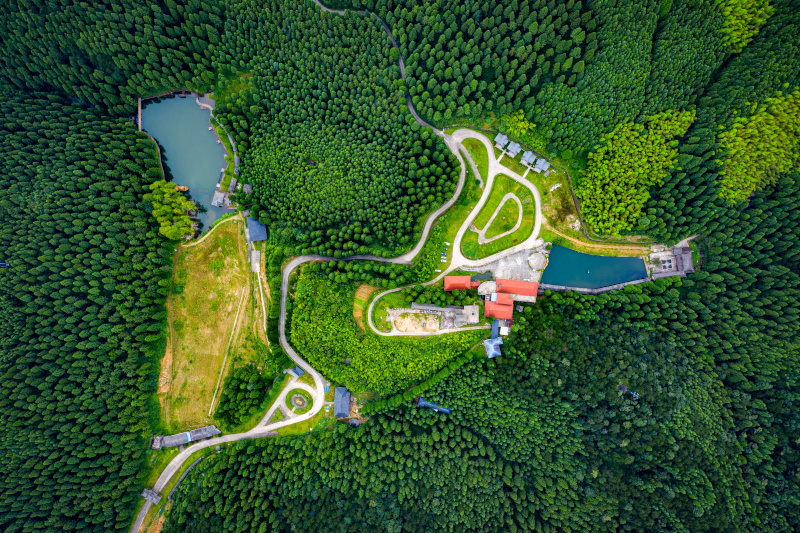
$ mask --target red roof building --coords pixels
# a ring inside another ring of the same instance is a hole
[[[507,294],[501,293],[497,293],[496,298],[495,300],[497,304],[504,305],[513,305],[513,299]]]
[[[518,280],[498,279],[496,281],[498,293],[512,294],[536,297],[538,294],[538,283]]]
[[[485,303],[485,316],[490,317],[494,317],[500,319],[511,319],[513,315],[513,305],[507,304],[501,304],[487,300]]]
[[[471,276],[446,276],[444,279],[444,291],[476,289],[480,285],[480,281],[471,281]]]

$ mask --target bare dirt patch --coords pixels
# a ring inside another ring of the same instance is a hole
[[[413,312],[403,312],[398,314],[394,319],[395,328],[399,331],[407,333],[416,332],[434,332],[439,330],[439,319],[437,315],[433,314],[428,314]]]
[[[357,323],[362,330],[364,330],[363,317],[364,311],[371,295],[375,292],[379,290],[379,288],[366,284],[361,284],[357,289],[354,296],[353,315]]]

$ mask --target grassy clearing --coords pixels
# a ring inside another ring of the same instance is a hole
[[[166,399],[166,425],[175,431],[209,423],[208,411],[227,347],[242,292],[249,293],[250,273],[246,262],[242,223],[234,221],[220,226],[201,243],[195,246],[180,249],[177,259],[171,311],[171,317],[174,335],[172,341],[173,371],[170,390]],[[249,304],[245,295],[244,308]]]
[[[178,448],[165,448],[160,450],[147,450],[149,455],[146,468],[147,476],[142,480],[145,487],[152,487],[155,483],[165,467],[179,452]]]
[[[698,243],[693,240],[689,242],[689,246],[692,252],[693,265],[696,269],[702,260],[702,257]]]
[[[482,193],[482,189],[477,185],[477,181],[472,172],[470,165],[467,165],[467,173],[464,187],[458,199],[455,203],[439,220],[436,224],[443,224],[445,228],[442,239],[440,244],[442,248],[447,247],[446,254],[446,263],[440,263],[441,267],[445,267],[449,265],[452,260],[452,246],[459,228],[476,205]]]
[[[294,413],[299,415],[308,412],[313,406],[313,401],[311,397],[307,392],[302,389],[294,389],[289,392],[286,397],[285,402],[286,406],[290,411],[295,408],[292,402],[292,397],[295,395],[299,395],[303,397],[306,401],[306,407],[302,408],[303,409],[298,408],[294,410]]]
[[[388,315],[388,309],[408,307],[403,298],[401,297],[399,292],[395,292],[380,297],[380,298],[376,304],[373,313],[373,324],[380,332],[391,332],[392,329],[390,321],[387,319]]]
[[[365,284],[361,284],[356,291],[354,300],[353,311],[353,315],[357,323],[362,330],[364,330],[363,315],[372,294],[381,289],[380,288]]]
[[[512,198],[508,198],[502,205],[492,224],[487,230],[485,234],[486,238],[491,238],[511,230],[515,225],[521,215],[518,204]]]
[[[279,436],[283,436],[295,434],[304,434],[308,433],[312,430],[317,431],[323,430],[332,427],[336,422],[332,415],[332,411],[327,412],[323,409],[316,415],[307,420],[284,427],[277,430]]]
[[[529,189],[520,183],[504,175],[496,175],[489,198],[473,222],[474,228],[483,229],[499,205],[504,195],[510,192],[515,193],[519,198],[523,207],[523,221],[521,225],[514,233],[483,245],[478,245],[478,236],[476,232],[470,231],[466,232],[462,241],[462,254],[469,259],[481,259],[522,242],[529,237],[533,229],[535,217],[534,199]]]
[[[479,173],[484,181],[488,178],[488,154],[485,145],[480,141],[476,139],[468,138],[461,143],[465,147],[472,157],[475,163]]]

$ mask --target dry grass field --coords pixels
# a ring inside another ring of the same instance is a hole
[[[242,294],[246,292],[240,317],[249,315],[243,311],[251,307],[250,296],[251,274],[247,263],[242,223],[238,221],[218,226],[202,243],[195,246],[182,248],[176,261],[175,282],[171,308],[172,340],[171,344],[172,364],[171,381],[165,407],[167,425],[175,431],[211,422],[208,411],[223,361]]]

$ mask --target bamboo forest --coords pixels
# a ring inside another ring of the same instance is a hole
[[[7,532],[365,532],[648,532],[791,533],[800,527],[800,0],[5,0],[0,7],[0,530]],[[153,119],[177,101],[200,128],[176,118]],[[196,172],[212,149],[218,165]]]

